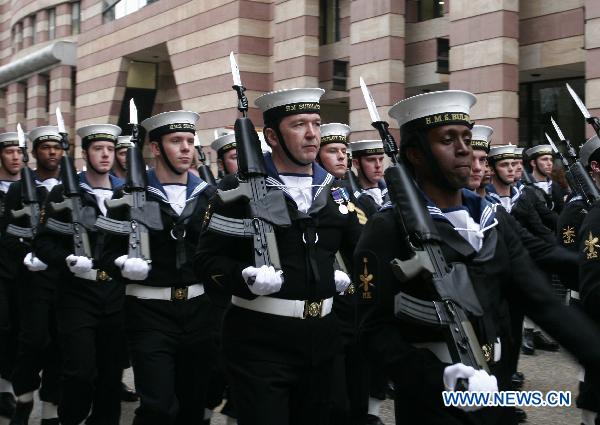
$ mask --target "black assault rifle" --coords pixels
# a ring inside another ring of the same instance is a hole
[[[212,214],[208,226],[210,230],[224,234],[240,237],[248,237],[253,239],[253,248],[255,268],[263,265],[272,266],[277,270],[281,269],[278,249],[273,226],[289,226],[291,223],[282,191],[278,190],[267,191],[266,179],[267,175],[266,168],[259,138],[252,121],[247,117],[248,101],[244,93],[245,88],[241,83],[239,71],[232,51],[230,58],[234,83],[233,87],[238,95],[238,108],[243,116],[236,119],[234,127],[238,157],[238,187],[230,190],[218,191],[218,196],[225,204],[241,199],[248,200],[249,218],[243,219],[237,219],[226,217],[216,214]]]
[[[11,210],[12,218],[19,219],[23,217],[27,217],[29,223],[29,227],[23,227],[12,224],[7,225],[7,233],[15,237],[23,239],[31,242],[34,238],[37,232],[40,218],[40,211],[37,194],[35,176],[33,171],[29,168],[27,164],[29,160],[25,136],[20,124],[17,124],[17,131],[19,143],[23,156],[23,161],[25,165],[21,171],[21,176],[20,180],[21,186],[21,196],[22,208],[18,210]]]
[[[68,155],[69,144],[68,135],[64,123],[60,109],[57,107],[56,112],[58,128],[61,135],[61,146],[64,151],[61,160],[60,172],[63,189],[63,195],[65,199],[61,203],[50,202],[49,207],[56,212],[60,212],[65,210],[69,211],[71,219],[71,223],[65,223],[53,218],[48,218],[46,222],[46,228],[56,233],[72,236],[74,251],[74,255],[92,258],[92,253],[89,239],[88,230],[92,230],[96,219],[95,210],[91,207],[82,205],[81,195],[79,187],[79,179],[76,171],[71,159]]]
[[[550,137],[545,133],[547,139],[555,153],[557,153],[565,168],[567,181],[572,191],[582,197],[587,206],[591,206],[596,200],[600,199],[600,194],[596,186],[589,175],[584,168],[582,164],[578,161],[577,154],[572,144],[564,136],[554,119],[551,116],[551,121],[559,138],[565,149],[565,154],[555,145]]]
[[[121,221],[102,216],[97,218],[96,227],[108,233],[119,235],[129,235],[127,258],[140,258],[151,264],[149,230],[163,230],[163,224],[158,203],[146,199],[147,176],[144,161],[142,156],[136,108],[133,99],[130,99],[130,121],[132,128],[131,146],[127,149],[127,173],[123,196],[118,199],[105,200],[108,209],[120,208],[124,206],[128,207],[129,216],[127,221]]]
[[[199,164],[201,164],[197,168],[200,177],[206,182],[211,185],[216,186],[216,181],[214,176],[210,168],[206,163],[206,156],[201,146],[197,135],[195,135],[194,140],[194,144],[197,151]]]
[[[406,240],[412,255],[408,260],[394,259],[391,264],[394,275],[401,283],[416,278],[425,279],[431,281],[439,299],[431,301],[417,298],[400,291],[395,297],[395,313],[397,317],[413,320],[421,324],[438,327],[443,327],[446,331],[449,351],[453,361],[488,371],[487,363],[472,325],[465,310],[476,316],[481,316],[483,311],[472,285],[466,266],[462,263],[448,264],[440,247],[442,240],[436,229],[432,219],[424,205],[415,183],[401,160],[397,156],[398,147],[388,129],[388,123],[381,120],[370,92],[361,77],[361,88],[371,116],[373,127],[377,129],[382,139],[385,151],[394,164],[386,169],[384,176],[393,206],[394,215],[402,231],[402,239]],[[460,381],[458,387],[466,389],[466,382]]]

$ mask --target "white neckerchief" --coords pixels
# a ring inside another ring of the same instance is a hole
[[[504,208],[506,211],[510,213],[513,205],[512,198],[511,196],[500,196],[499,199],[501,204]]]
[[[166,185],[162,185],[168,197],[169,203],[175,212],[180,216],[185,207],[186,203],[187,186],[179,184],[170,184]]]
[[[5,193],[7,192],[9,187],[15,181],[11,181],[1,180],[0,183],[0,191],[1,191]]]
[[[96,202],[103,215],[106,215],[107,211],[107,208],[105,204],[105,200],[109,200],[112,199],[113,193],[112,189],[102,188],[92,188],[96,199]]]
[[[373,188],[365,189],[364,192],[374,199],[374,200],[379,207],[383,204],[383,198],[381,189],[379,187],[375,187]]]
[[[483,244],[484,232],[498,224],[497,220],[494,219],[493,223],[486,227],[482,228],[479,223],[476,223],[467,210],[460,209],[458,210],[443,213],[452,224],[457,232],[477,251],[479,251]]]
[[[312,176],[307,176],[285,175],[280,174],[279,176],[283,183],[284,183],[288,193],[297,204],[298,210],[306,213],[312,205]]]
[[[546,194],[551,194],[552,180],[547,180],[549,181],[538,181],[534,183],[534,185],[543,190]]]
[[[55,185],[59,183],[59,180],[55,178],[49,178],[47,179],[42,181],[38,181],[39,185],[40,185],[46,188],[46,189],[49,193]]]

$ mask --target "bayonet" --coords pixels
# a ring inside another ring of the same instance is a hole
[[[233,52],[230,52],[230,64],[233,80],[233,84],[232,88],[236,91],[238,98],[238,110],[242,113],[243,117],[247,117],[247,113],[249,105],[248,100],[245,94],[246,88],[242,85],[239,68],[235,59]]]
[[[598,136],[600,137],[600,121],[597,117],[593,117],[585,105],[580,98],[570,86],[567,82],[566,86],[571,96],[575,102],[577,106],[586,120],[593,128]]]
[[[366,85],[363,78],[360,76],[360,85],[364,100],[368,110],[372,123],[381,121],[381,119],[378,111],[373,97],[370,91]]]
[[[359,80],[364,99],[372,121],[372,125],[378,132],[383,143],[384,151],[390,158],[394,164],[398,161],[396,157],[398,150],[397,146],[393,137],[389,131],[389,125],[386,121],[382,121],[378,112],[375,101],[371,94],[362,77]]]
[[[555,120],[551,116],[551,122],[558,136],[560,141],[564,141],[565,139],[565,138],[561,130],[558,126]]]

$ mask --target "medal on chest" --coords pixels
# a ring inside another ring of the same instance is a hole
[[[331,191],[332,198],[337,205],[338,203],[338,209],[340,213],[346,215],[350,211],[354,211],[354,205],[349,202],[350,198],[348,193],[345,188],[332,188]]]

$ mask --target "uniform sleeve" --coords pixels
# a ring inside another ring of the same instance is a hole
[[[63,199],[62,192],[62,185],[57,185],[51,191],[48,196],[44,207],[45,215],[44,222],[40,224],[40,230],[35,241],[35,253],[43,262],[51,266],[59,268],[66,268],[65,258],[69,255],[73,253],[72,239],[68,236],[51,231],[45,225],[48,218],[53,218],[62,222],[70,222],[70,218],[67,213],[58,213],[49,208],[50,202],[61,202]]]
[[[12,211],[22,208],[21,200],[20,185],[14,183],[10,185],[6,195],[5,214],[5,218],[4,223],[6,227],[10,224],[24,225],[23,221],[15,220],[12,216]],[[3,246],[11,256],[21,262],[25,256],[32,248],[26,243],[22,242],[17,238],[7,233],[5,228],[3,232]]]
[[[548,209],[545,205],[533,192],[534,189],[526,188],[511,211],[511,215],[513,215],[521,225],[534,235],[552,244],[556,244],[555,230],[556,228],[556,217],[554,223],[550,229],[545,223],[552,220],[551,217],[554,213]]]
[[[518,303],[527,316],[546,331],[577,358],[585,366],[596,367],[600,365],[600,331],[591,320],[578,310],[565,306],[551,290],[551,286],[543,272],[536,266],[523,246],[517,233],[503,221],[501,228],[506,246],[509,251],[511,279],[505,281],[504,295],[510,303]],[[577,328],[577,332],[572,331]]]
[[[585,310],[596,322],[600,322],[600,214],[600,206],[597,204],[591,208],[583,222],[578,237],[578,249],[580,272],[580,294]]]
[[[104,245],[98,262],[99,268],[105,271],[111,276],[116,276],[121,279],[120,269],[114,264],[114,260],[119,257],[128,253],[128,236],[121,236],[105,232]],[[125,220],[127,215],[124,207],[120,208],[108,209],[106,217],[118,220]],[[118,189],[114,191],[113,199],[117,199],[123,196],[122,190]]]

